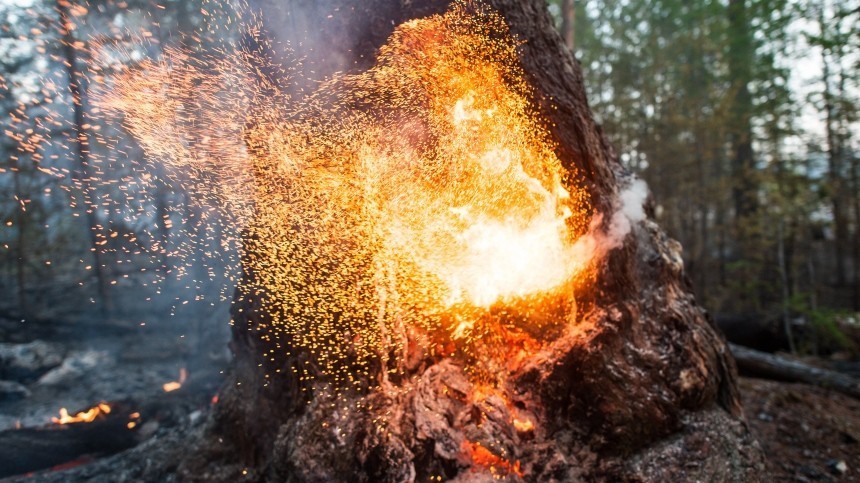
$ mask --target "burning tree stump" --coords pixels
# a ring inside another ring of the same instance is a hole
[[[760,452],[743,422],[733,361],[726,346],[690,293],[678,246],[645,215],[643,185],[625,173],[589,112],[579,68],[554,29],[543,0],[496,0],[483,4],[396,0],[260,1],[264,30],[253,37],[248,54],[258,86],[250,96],[265,100],[241,128],[252,168],[254,214],[246,227],[243,280],[235,297],[232,346],[236,360],[206,435],[179,469],[186,478],[309,481],[571,480],[756,481],[762,468]],[[272,111],[272,104],[301,108]]]

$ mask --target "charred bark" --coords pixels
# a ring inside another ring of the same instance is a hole
[[[129,430],[127,426],[129,420],[127,414],[110,416],[88,423],[80,423],[42,428],[24,428],[0,432],[0,441],[5,449],[0,455],[0,478],[14,476],[58,466],[86,456],[101,456],[113,454],[135,446],[139,442],[136,433]]]
[[[362,409],[345,414],[298,373],[313,363],[302,350],[277,361],[265,356],[271,347],[265,342],[268,325],[262,299],[276,294],[237,292],[233,316],[234,366],[214,412],[206,437],[180,468],[184,478],[228,481],[244,477],[254,480],[319,481],[425,481],[435,478],[482,481],[497,476],[513,481],[633,480],[637,481],[756,480],[761,470],[761,454],[744,425],[736,383],[736,369],[726,344],[696,302],[684,273],[679,244],[668,238],[656,224],[649,220],[635,224],[621,247],[610,251],[600,263],[590,287],[576,294],[576,324],[510,375],[500,393],[477,401],[471,396],[478,390],[457,358],[424,354],[407,363],[408,378],[386,382],[399,390],[383,391],[370,379],[364,389]],[[495,0],[487,3],[500,12],[520,44],[520,64],[532,89],[532,105],[550,137],[558,158],[582,178],[568,181],[584,186],[594,213],[612,214],[619,208],[618,193],[631,182],[589,111],[580,70],[552,23],[543,1]],[[351,0],[283,3],[263,0],[259,2],[274,47],[287,40],[296,45],[324,45],[326,56],[315,59],[316,52],[298,52],[311,59],[298,75],[299,81],[282,87],[302,97],[311,85],[338,70],[360,71],[372,65],[377,50],[400,22],[446,11],[448,1]],[[253,256],[257,240],[246,239],[247,256]],[[258,276],[248,263],[244,275],[246,283]],[[388,417],[386,431],[378,429],[379,417]],[[516,425],[518,414],[535,424]],[[714,450],[701,441],[714,441]],[[277,76],[277,68],[263,75]],[[296,42],[313,36],[314,42]]]

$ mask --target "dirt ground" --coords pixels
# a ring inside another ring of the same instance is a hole
[[[783,383],[759,379],[741,378],[739,383],[742,394],[745,413],[750,426],[766,455],[769,474],[773,476],[773,481],[828,481],[839,482],[860,481],[860,401],[833,391],[802,384]]]
[[[860,401],[833,391],[807,385],[786,383],[742,377],[739,382],[746,417],[767,458],[769,481],[806,482],[860,482]],[[101,331],[78,344],[69,342],[71,335],[56,338],[65,340],[68,354],[100,354],[99,365],[76,376],[70,373],[70,384],[55,386],[31,384],[32,396],[25,400],[0,403],[0,430],[14,427],[19,424],[36,427],[47,423],[60,406],[71,408],[86,408],[101,400],[142,399],[160,391],[163,382],[176,378],[180,367],[190,367],[182,331],[170,334],[162,328],[148,327],[122,331]],[[55,476],[61,481],[74,481],[54,472],[47,471],[43,476]],[[219,367],[206,367],[212,373],[217,387]],[[191,364],[190,378],[202,372]],[[224,347],[224,342],[220,342],[211,346]]]

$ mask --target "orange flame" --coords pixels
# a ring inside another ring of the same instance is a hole
[[[180,368],[179,375],[179,379],[176,381],[172,381],[165,383],[162,387],[165,392],[171,392],[181,388],[182,384],[186,381],[187,377],[187,371],[185,367]]]
[[[513,421],[513,424],[516,430],[521,433],[525,433],[530,432],[534,430],[534,423],[529,419],[519,419],[515,418]]]
[[[171,381],[166,383],[162,385],[164,392],[171,392],[180,389],[182,384],[177,381]]]
[[[100,414],[108,414],[111,412],[111,408],[107,403],[103,402],[87,410],[79,412],[73,416],[69,414],[66,408],[61,408],[59,411],[60,417],[52,417],[52,422],[56,424],[64,424],[84,422],[87,423],[94,421]]]
[[[169,50],[164,61],[145,62],[115,79],[96,104],[104,113],[117,113],[148,154],[162,160],[174,171],[191,176],[195,196],[205,203],[222,207],[246,230],[246,262],[256,276],[238,288],[256,298],[269,319],[264,330],[273,347],[291,346],[311,353],[322,373],[355,382],[354,365],[402,353],[404,326],[429,335],[428,346],[455,347],[456,352],[503,361],[506,355],[478,346],[477,341],[503,324],[539,325],[533,318],[485,318],[497,305],[526,305],[526,313],[577,281],[592,260],[580,241],[589,228],[590,208],[586,189],[576,183],[577,173],[560,159],[548,132],[535,113],[530,90],[519,63],[518,47],[501,16],[486,9],[472,10],[466,2],[456,2],[447,13],[402,23],[380,50],[375,67],[356,75],[337,74],[305,99],[294,99],[255,73],[262,61],[251,51],[204,56]],[[530,352],[541,343],[534,329],[516,347]],[[565,325],[570,319],[561,315],[539,324]],[[164,391],[179,389],[181,380],[165,384]],[[486,340],[500,340],[494,332]]]
[[[495,454],[491,451],[479,443],[464,442],[463,449],[475,465],[489,469],[495,478],[500,478],[512,473],[522,478],[523,475],[520,462],[516,461],[512,462]]]

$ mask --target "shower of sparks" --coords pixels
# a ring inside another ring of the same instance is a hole
[[[159,174],[183,186],[212,225],[227,224],[225,234],[244,232],[243,237],[223,242],[242,244],[242,265],[248,276],[239,283],[241,292],[256,299],[251,326],[267,344],[265,357],[274,363],[299,352],[310,355],[319,374],[300,368],[302,378],[323,375],[337,386],[366,384],[373,372],[398,373],[416,346],[427,356],[460,356],[476,374],[491,379],[541,349],[576,313],[572,287],[583,280],[594,259],[584,239],[592,227],[588,197],[575,171],[563,167],[530,99],[530,88],[519,65],[516,43],[500,15],[473,3],[455,3],[447,13],[403,23],[379,51],[376,65],[362,74],[336,74],[312,94],[295,100],[258,72],[267,60],[257,51],[225,45],[206,54],[168,47],[160,59],[140,61],[116,74],[92,70],[93,116],[108,126],[119,118],[153,162],[166,166]],[[154,185],[149,173],[138,179],[123,179],[128,206]],[[122,51],[93,48],[94,65],[108,65]],[[109,134],[92,129],[90,135],[100,146],[117,146]],[[34,154],[46,139],[20,138],[23,150]],[[262,46],[266,42],[259,26],[245,23],[242,28]],[[101,167],[124,161],[119,146],[109,159],[96,159]],[[175,269],[180,272],[191,263],[179,249]],[[165,250],[155,242],[143,249]]]

